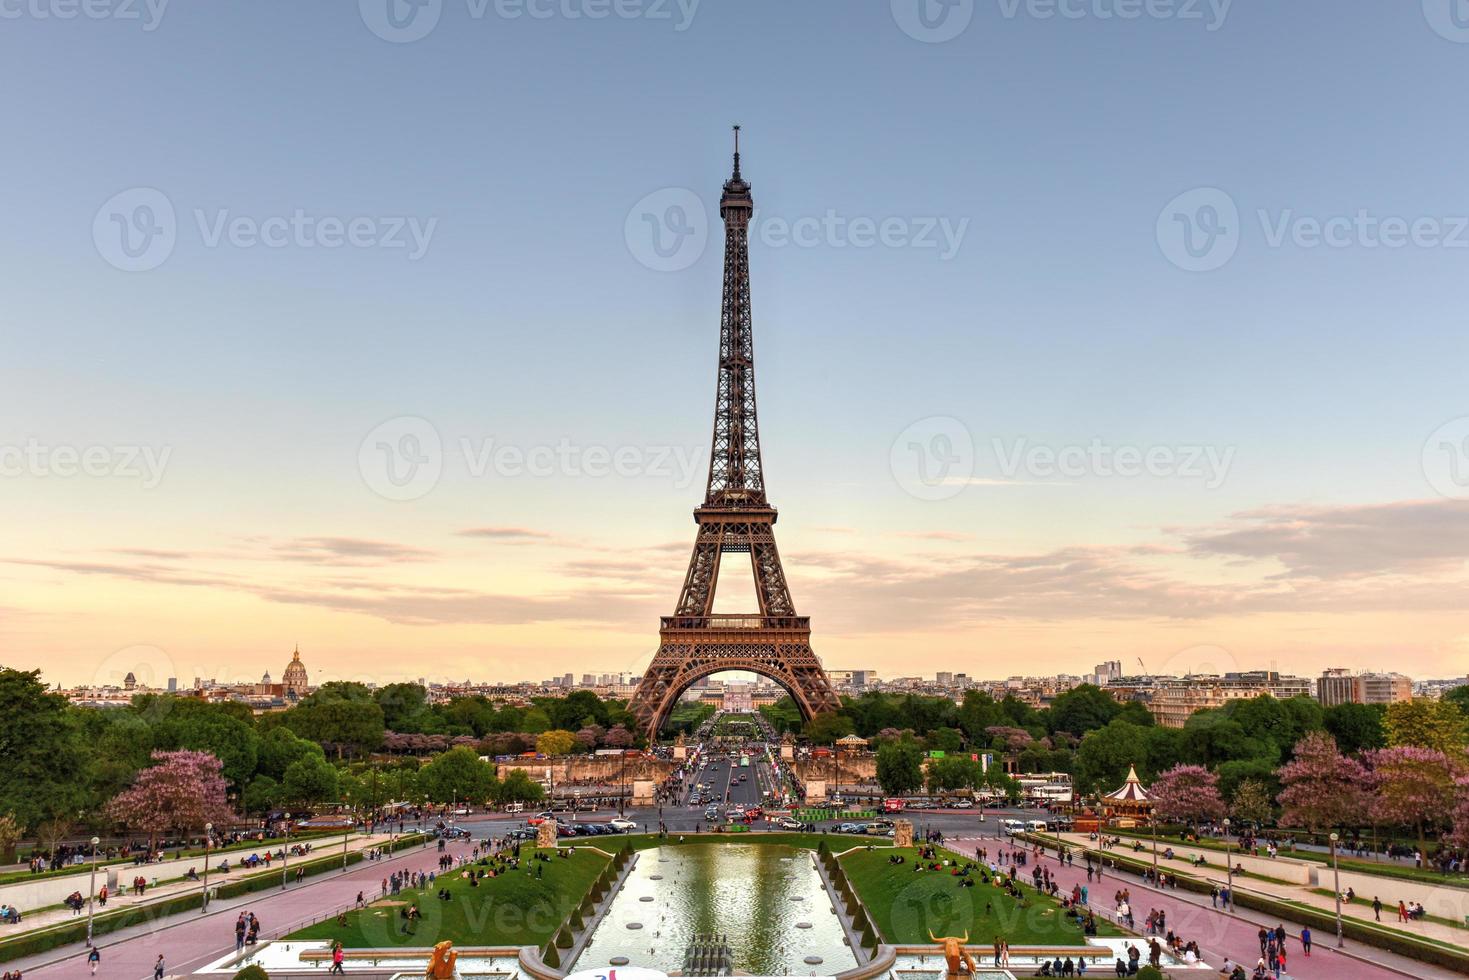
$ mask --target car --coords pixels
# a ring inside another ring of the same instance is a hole
[[[845,822],[840,824],[835,828],[835,832],[843,834],[860,834],[865,832],[866,825],[862,823],[850,822]]]
[[[506,836],[509,840],[516,841],[527,841],[536,839],[538,835],[536,831],[526,828],[518,828],[510,831]]]
[[[615,818],[609,822],[608,826],[612,828],[617,832],[626,833],[637,829],[638,825],[635,821],[625,818]]]
[[[950,805],[954,808],[961,809],[971,809],[974,807],[974,803],[972,799],[962,798],[952,802]]]
[[[914,800],[906,803],[906,808],[910,810],[931,810],[935,808],[935,804],[928,800]]]
[[[536,826],[547,820],[555,820],[556,814],[551,811],[542,811],[527,819],[527,823],[532,826]]]
[[[863,826],[862,833],[873,836],[879,836],[887,834],[895,829],[893,823],[889,821],[874,821]]]
[[[784,817],[779,821],[779,825],[782,829],[789,830],[801,830],[804,826],[801,822],[792,817]]]

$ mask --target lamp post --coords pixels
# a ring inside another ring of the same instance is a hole
[[[1343,925],[1341,903],[1341,894],[1337,856],[1337,848],[1339,836],[1335,831],[1329,835],[1334,883],[1337,945],[1339,949],[1344,946],[1343,934]]]
[[[282,889],[287,888],[287,876],[289,849],[290,843],[289,838],[292,815],[288,812],[284,814],[285,830],[285,841],[282,852]]]
[[[348,838],[352,830],[355,829],[356,822],[353,820],[350,826],[344,829],[343,834],[343,839],[342,866],[344,871],[348,868]],[[348,807],[349,816],[353,815],[350,807]],[[345,799],[343,804],[346,805]]]
[[[1159,881],[1157,827],[1157,819],[1156,808],[1150,814],[1150,824],[1152,840],[1152,858],[1153,884],[1154,888],[1161,887]]]
[[[205,822],[205,868],[202,885],[201,913],[207,911],[208,897],[208,880],[210,868],[210,857],[212,841],[212,832],[213,826],[212,822]]]
[[[95,876],[97,861],[97,848],[100,842],[99,837],[93,836],[90,840],[92,852],[91,870],[89,876],[88,916],[86,945],[91,948],[93,938],[93,906],[96,892],[95,885]]]
[[[1227,816],[1222,822],[1225,834],[1227,883],[1226,896],[1226,904],[1229,910],[1233,910],[1233,902],[1232,873],[1233,867],[1231,851],[1230,826],[1231,820]]]

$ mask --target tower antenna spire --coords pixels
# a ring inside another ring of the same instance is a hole
[[[736,180],[740,178],[740,163],[739,140],[739,135],[741,127],[738,123],[732,126],[734,137],[733,176]]]

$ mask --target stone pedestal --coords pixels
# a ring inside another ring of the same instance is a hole
[[[795,746],[790,743],[785,743],[780,746],[779,754],[782,761],[793,761],[795,756]]]
[[[894,847],[913,847],[913,834],[914,830],[912,820],[900,819],[894,822]]]
[[[543,848],[555,848],[558,842],[557,831],[557,825],[554,819],[546,818],[537,827],[537,846]]]
[[[805,784],[806,796],[806,804],[814,804],[825,803],[827,800],[827,788],[825,780],[810,780]]]
[[[653,780],[641,779],[633,781],[631,802],[633,806],[651,806],[655,804],[656,784]]]

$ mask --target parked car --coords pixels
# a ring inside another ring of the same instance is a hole
[[[953,808],[962,809],[971,809],[975,806],[973,800],[968,798],[961,798],[951,802],[950,804]]]
[[[894,824],[890,821],[880,820],[871,822],[863,826],[862,833],[874,836],[880,836],[888,833],[894,831]]]
[[[617,832],[626,833],[637,829],[638,824],[634,821],[626,818],[615,818],[609,822],[608,826],[612,828]]]
[[[535,840],[537,837],[537,831],[526,828],[518,828],[510,831],[506,836],[509,840],[516,841],[524,841]]]
[[[549,811],[542,811],[527,819],[527,823],[532,826],[536,826],[547,820],[555,820],[556,816],[555,812]]]
[[[866,825],[862,823],[852,822],[845,822],[838,825],[835,829],[836,833],[849,834],[860,834],[865,832]]]

